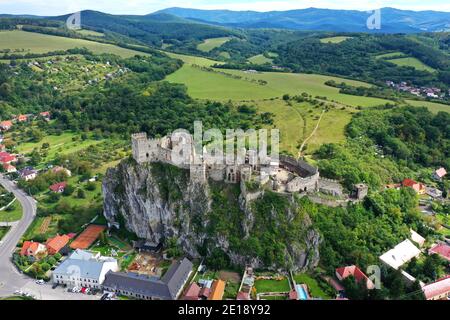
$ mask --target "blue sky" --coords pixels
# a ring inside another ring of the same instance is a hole
[[[49,16],[63,14],[88,9],[96,10],[116,14],[147,14],[165,8],[174,6],[191,8],[210,9],[251,10],[260,11],[281,10],[298,9],[312,7],[338,9],[347,9],[366,10],[388,6],[401,9],[422,10],[450,11],[450,1],[446,0],[393,0],[389,1],[385,0],[293,0],[219,0],[94,0],[47,0],[43,1],[39,0],[0,0],[0,13],[45,15]]]

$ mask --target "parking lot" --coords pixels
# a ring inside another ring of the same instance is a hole
[[[96,295],[89,295],[81,293],[76,293],[68,292],[68,289],[61,286],[59,286],[52,290],[52,283],[46,283],[41,285],[32,280],[20,289],[22,292],[30,294],[37,300],[100,300],[102,295],[100,292]]]

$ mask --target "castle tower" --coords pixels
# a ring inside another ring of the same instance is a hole
[[[149,149],[148,141],[146,133],[137,133],[132,135],[132,154],[134,159],[139,163],[144,163],[149,161],[150,160]]]

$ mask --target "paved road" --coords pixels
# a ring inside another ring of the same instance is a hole
[[[12,293],[31,280],[20,274],[11,262],[11,258],[18,242],[29,226],[32,222],[36,214],[36,201],[32,198],[28,196],[12,182],[0,175],[0,184],[7,190],[13,193],[21,204],[23,209],[23,215],[22,220],[12,225],[11,229],[0,244],[0,296],[6,295]]]
[[[0,184],[7,190],[13,193],[21,204],[23,209],[23,218],[18,222],[11,224],[11,229],[0,244],[0,297],[4,297],[14,295],[14,292],[20,290],[32,294],[36,299],[51,300],[90,300],[99,299],[99,296],[91,296],[80,294],[68,293],[61,288],[51,289],[51,284],[40,285],[36,284],[34,279],[20,273],[11,261],[12,255],[20,239],[35,218],[36,212],[36,201],[32,198],[28,196],[13,183],[5,178],[0,173]]]

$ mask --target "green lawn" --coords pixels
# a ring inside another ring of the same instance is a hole
[[[104,33],[96,32],[96,31],[81,29],[83,30],[78,30],[77,33],[88,36],[92,36],[103,37],[104,35]]]
[[[32,152],[36,148],[40,149],[44,143],[48,143],[50,145],[47,151],[48,151],[46,159],[42,160],[44,164],[46,160],[52,159],[57,154],[68,154],[82,150],[92,145],[100,143],[101,141],[94,140],[88,139],[84,141],[80,140],[72,140],[79,135],[71,132],[65,132],[60,135],[48,135],[44,137],[41,141],[37,142],[32,142],[20,143],[17,147],[17,152],[26,154]]]
[[[412,67],[418,70],[432,72],[432,73],[437,71],[433,68],[428,66],[416,58],[412,57],[407,57],[403,58],[399,58],[386,60],[393,63],[399,66],[407,66]]]
[[[0,222],[12,222],[21,220],[22,216],[22,207],[19,201],[16,200],[9,208],[2,211],[0,211]]]
[[[5,227],[1,226],[0,229],[0,241],[2,240],[5,235],[6,235],[10,228],[11,227]]]
[[[337,44],[335,43],[340,43],[348,39],[350,39],[353,37],[343,36],[335,36],[337,37],[333,37],[323,38],[319,40],[323,43],[332,43]]]
[[[265,296],[260,298],[262,299],[260,300],[288,300],[288,297],[286,296]]]
[[[133,56],[137,54],[142,55],[147,55],[147,54],[140,52],[118,47],[118,46],[80,39],[76,39],[49,35],[22,31],[18,30],[12,31],[0,31],[0,49],[20,50],[24,48],[25,52],[19,52],[20,54],[24,54],[28,52],[37,53],[45,53],[58,50],[66,50],[78,47],[78,48],[85,47],[95,53],[110,53],[118,55],[125,58]]]
[[[320,286],[318,281],[312,277],[306,274],[296,274],[298,275],[294,275],[294,279],[296,282],[296,284],[306,284],[308,288],[310,295],[315,298],[330,299],[331,299],[331,296],[326,293]],[[321,285],[325,285],[324,281],[321,281]]]
[[[256,280],[255,283],[255,287],[257,291],[257,293],[274,292],[289,292],[290,288],[289,283],[287,278],[283,278],[285,279],[279,281],[277,280]]]
[[[406,100],[407,103],[413,106],[418,107],[427,107],[431,112],[436,113],[440,112],[441,111],[450,113],[450,105],[443,104],[432,102],[426,101]]]
[[[204,52],[208,52],[223,45],[223,44],[227,42],[232,38],[230,37],[221,37],[219,38],[215,38],[205,39],[202,43],[197,46],[197,49]]]
[[[262,54],[260,54],[249,58],[248,60],[250,63],[257,64],[262,64],[271,63],[274,61],[271,59],[266,57]]]
[[[170,75],[166,78],[169,82],[185,84],[188,88],[188,93],[194,98],[224,101],[230,100],[243,101],[269,99],[275,97],[280,97],[285,94],[299,94],[302,92],[306,92],[314,96],[326,96],[331,100],[335,100],[341,103],[353,106],[373,106],[386,103],[387,100],[375,98],[347,95],[339,93],[339,89],[327,86],[324,83],[329,80],[334,80],[337,82],[345,82],[350,85],[357,86],[370,86],[368,84],[361,82],[334,77],[310,74],[279,73],[275,72],[252,74],[237,70],[223,70],[224,72],[235,75],[239,75],[243,78],[268,81],[268,85],[259,85],[253,82],[240,79],[236,79],[219,74],[205,71],[193,67],[186,63],[182,68]]]

